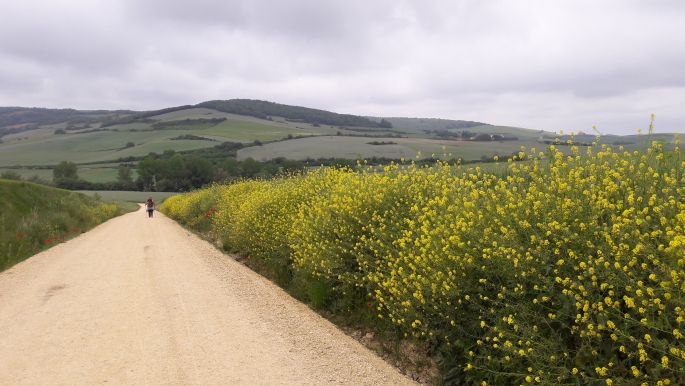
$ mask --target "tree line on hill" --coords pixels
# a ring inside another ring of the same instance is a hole
[[[69,109],[30,108],[16,107],[0,107],[0,136],[7,135],[33,129],[36,129],[43,125],[57,124],[66,122],[69,125],[81,125],[99,122],[105,119],[113,119],[118,116],[132,114],[132,111],[122,110],[107,111],[103,110],[98,110],[88,111]]]
[[[282,173],[290,173],[300,171],[307,167],[307,162],[287,160],[282,157],[271,161],[262,162],[249,158],[241,161],[234,158],[226,158],[219,162],[195,155],[187,155],[168,151],[160,155],[152,154],[135,164],[122,164],[118,167],[116,180],[109,182],[93,182],[82,179],[78,174],[78,165],[72,162],[64,161],[54,167],[52,184],[60,188],[72,190],[119,190],[164,191],[182,192],[202,187],[213,182],[226,182],[243,178],[269,178]],[[0,177],[11,179],[21,179],[17,173],[8,170]]]
[[[173,107],[157,110],[133,113],[122,117],[113,117],[106,119],[102,121],[101,127],[105,127],[122,124],[126,124],[138,122],[156,122],[150,119],[151,117],[159,115],[187,109],[194,107],[189,105],[181,106]]]
[[[54,124],[65,124],[63,130],[67,131],[87,128],[94,124],[98,128],[104,128],[116,125],[135,123],[145,123],[160,124],[153,117],[164,114],[200,107],[213,109],[222,112],[250,116],[270,120],[274,117],[282,117],[289,121],[310,123],[316,126],[323,124],[341,127],[360,127],[389,129],[393,127],[392,123],[386,119],[377,120],[350,114],[339,114],[328,111],[297,106],[285,105],[267,101],[243,99],[234,99],[230,100],[216,100],[204,102],[194,105],[185,105],[150,111],[112,110],[94,110],[90,111],[70,109],[31,108],[13,107],[0,107],[0,136],[13,134]],[[169,124],[161,123],[160,127],[168,128]]]
[[[297,106],[293,106],[258,100],[240,99],[233,99],[231,100],[214,100],[201,103],[195,106],[208,108],[223,112],[235,114],[251,116],[263,119],[269,119],[273,116],[282,117],[291,121],[296,121],[306,122],[314,124],[325,124],[335,126],[347,126],[368,127],[391,128],[392,126],[389,121],[384,120],[377,122],[365,117],[347,114],[340,114],[327,111]]]
[[[381,157],[372,157],[363,161],[353,159],[325,158],[298,160],[290,160],[283,158],[278,158],[268,161],[259,161],[249,158],[241,161],[231,157],[216,158],[199,156],[195,154],[183,154],[172,151],[165,151],[161,156],[153,153],[137,163],[123,163],[118,167],[116,180],[108,182],[93,182],[82,179],[78,174],[78,165],[72,162],[64,161],[53,167],[53,181],[47,181],[36,176],[26,179],[33,182],[71,190],[114,190],[137,191],[163,191],[184,192],[205,186],[212,183],[224,183],[247,178],[270,178],[288,173],[295,173],[318,167],[347,167],[353,169],[361,164],[365,166],[377,166],[395,163],[413,163],[419,166],[435,164],[438,160],[433,158],[401,161],[397,159]],[[479,160],[464,161],[458,158],[449,160],[449,164],[467,164],[477,162],[497,162],[511,156],[484,156]],[[0,179],[22,180],[22,176],[11,170],[0,172]]]
[[[456,132],[445,130],[424,130],[424,132],[439,138],[452,139],[457,139],[465,141],[511,141],[518,140],[518,137],[501,134],[478,133],[465,130]]]

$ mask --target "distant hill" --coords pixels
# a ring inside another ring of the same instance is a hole
[[[23,178],[47,181],[52,180],[52,168],[64,160],[79,164],[79,176],[86,181],[102,183],[116,181],[119,166],[133,167],[144,158],[179,153],[208,158],[217,163],[229,158],[264,161],[282,159],[303,161],[329,159],[357,160],[431,158],[457,158],[470,162],[491,160],[493,156],[505,157],[519,151],[521,147],[542,148],[547,144],[570,140],[548,132],[475,121],[432,118],[383,117],[359,116],[259,100],[233,99],[208,101],[193,105],[178,106],[146,111],[120,110],[94,110],[0,107],[0,173],[13,172]],[[601,143],[625,146],[630,149],[644,147],[647,142],[641,137],[605,136]],[[592,142],[594,137],[578,134],[571,142],[581,144]],[[662,141],[670,144],[673,139],[663,135]]]
[[[303,107],[280,104],[272,102],[258,100],[240,99],[234,99],[230,100],[217,100],[200,103],[195,107],[204,107],[227,113],[251,116],[263,119],[268,119],[273,116],[282,117],[292,121],[297,121],[318,124],[323,124],[341,126],[374,127],[383,127],[380,123],[364,117],[347,114],[340,114],[322,110]]]
[[[281,104],[262,100],[240,99],[206,101],[195,105],[185,105],[147,111],[119,110],[86,110],[10,107],[0,107],[0,137],[32,130],[49,128],[75,131],[81,129],[100,129],[135,124],[154,124],[160,117],[171,116],[178,117],[181,125],[184,112],[189,112],[191,119],[218,118],[231,115],[256,118],[266,124],[276,121],[284,123],[312,125],[316,127],[324,125],[341,130],[371,133],[376,132],[431,135],[441,132],[445,133],[463,130],[470,130],[478,133],[516,135],[523,137],[539,136],[540,132],[527,129],[491,125],[483,122],[434,118],[381,117],[369,117],[347,114],[341,114],[324,110]],[[197,116],[198,109],[214,113]]]
[[[0,107],[0,136],[32,129],[42,126],[63,123],[74,125],[86,125],[102,121],[104,119],[110,119],[124,115],[129,115],[134,113],[133,111],[121,110],[110,111],[104,110],[89,111],[69,109],[30,108],[17,107]]]
[[[385,119],[391,123],[394,128],[409,128],[423,130],[439,130],[464,129],[472,127],[488,125],[487,123],[463,120],[454,120],[435,118],[418,118],[396,117],[374,117],[373,120],[380,122],[381,119]]]
[[[0,107],[0,136],[31,130],[49,125],[62,124],[70,128],[86,127],[90,125],[102,127],[134,123],[150,123],[153,117],[173,112],[195,108],[205,108],[225,113],[253,117],[265,120],[270,120],[274,117],[280,117],[292,122],[298,122],[319,125],[343,126],[377,128],[388,128],[379,121],[360,116],[348,114],[340,114],[323,110],[298,106],[294,106],[259,100],[241,99],[217,100],[203,102],[193,106],[189,105],[172,107],[158,110],[146,111],[116,110],[112,111],[104,110],[89,111],[85,110],[13,107]]]

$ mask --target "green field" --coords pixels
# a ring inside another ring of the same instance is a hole
[[[143,156],[152,152],[161,153],[167,150],[182,151],[210,147],[225,141],[239,142],[268,141],[281,139],[288,136],[315,135],[319,133],[305,129],[298,129],[295,125],[250,118],[245,120],[231,119],[210,127],[206,125],[200,127],[190,126],[161,130],[152,130],[151,124],[135,123],[110,126],[106,131],[56,135],[52,129],[41,129],[6,137],[0,147],[0,167],[19,165],[25,166],[46,165],[53,165],[65,160],[78,163],[98,162],[133,156]],[[208,137],[216,141],[188,140],[171,140],[185,134]],[[130,142],[135,143],[133,147],[125,147]]]
[[[520,128],[516,127],[505,126],[485,125],[477,126],[464,129],[451,129],[448,131],[455,132],[464,131],[464,130],[476,133],[498,134],[507,136],[516,137],[523,140],[526,139],[537,139],[542,134],[540,130],[536,130]]]
[[[264,123],[241,120],[230,119],[210,128],[194,131],[193,134],[198,135],[206,135],[219,137],[223,137],[224,141],[243,142],[251,142],[255,140],[266,141],[281,139],[290,135],[296,136],[299,135],[313,135],[318,133],[286,126],[276,123]]]
[[[414,156],[415,152],[403,145],[390,145],[374,146],[367,143],[375,140],[382,141],[389,141],[389,138],[370,138],[335,136],[319,136],[315,137],[298,139],[266,144],[262,146],[245,148],[238,151],[238,159],[243,160],[250,157],[254,159],[263,161],[280,157],[297,160],[325,158],[347,158],[352,159],[369,158],[374,156],[392,158],[409,158]]]
[[[415,151],[421,153],[421,158],[430,158],[434,157],[451,159],[452,158],[460,158],[467,161],[480,160],[484,156],[489,157],[495,155],[505,157],[514,153],[520,151],[521,147],[532,148],[536,147],[541,148],[543,146],[532,140],[482,142],[474,141],[427,140],[415,139],[399,139],[398,142]]]
[[[258,101],[209,105],[184,106],[150,112],[119,111],[113,112],[99,112],[28,109],[18,111],[0,110],[0,172],[10,168],[24,178],[38,177],[45,180],[52,180],[52,169],[32,169],[31,166],[53,166],[64,160],[79,164],[79,177],[90,182],[110,182],[117,178],[118,159],[146,156],[151,153],[160,154],[168,150],[179,152],[211,148],[223,142],[240,142],[246,147],[238,151],[238,159],[270,160],[281,157],[296,160],[327,158],[365,159],[374,157],[399,159],[421,158],[461,158],[468,161],[480,160],[495,155],[506,156],[518,151],[521,146],[543,149],[547,145],[535,142],[540,138],[553,139],[554,133],[514,127],[491,125],[477,122],[427,118],[387,118],[394,127],[373,126],[382,119],[358,117],[353,122],[365,122],[369,127],[347,126],[338,114],[292,106],[278,105],[276,110],[269,110],[275,105]],[[644,136],[605,136],[601,142],[609,144],[625,143],[626,149],[644,148],[650,137]],[[483,133],[519,138],[514,141],[491,142],[461,141],[459,135],[467,130],[473,136]],[[656,135],[651,138],[671,143],[673,135]],[[576,141],[592,142],[595,136],[581,135]],[[25,131],[13,133],[17,125],[27,125]],[[383,145],[370,145],[374,141],[395,143]],[[270,111],[281,111],[285,116],[272,115]],[[227,106],[240,107],[241,111],[231,111]],[[194,136],[196,139],[175,139],[183,136]],[[65,130],[67,134],[54,134],[57,129]],[[290,136],[303,138],[281,141]],[[25,117],[18,120],[17,115]]]
[[[128,191],[78,191],[81,193],[91,196],[96,196],[96,195],[106,202],[120,202],[141,203],[145,202],[148,197],[152,197],[155,202],[160,203],[169,197],[178,194],[173,192],[150,192]]]
[[[80,166],[78,169],[78,174],[80,178],[92,182],[109,182],[117,179],[118,171],[117,167],[108,167],[101,165],[94,166]],[[53,181],[53,173],[52,169],[20,168],[0,168],[0,174],[7,171],[16,173],[24,179],[29,179],[36,177],[45,181]],[[136,171],[132,170],[133,176],[136,179]]]
[[[81,163],[111,160],[129,156],[142,156],[152,152],[162,152],[168,149],[179,151],[213,146],[214,142],[204,141],[182,140],[169,140],[179,135],[179,131],[141,132],[126,132],[104,131],[84,134],[56,135],[18,141],[11,141],[0,145],[0,166],[25,165],[53,165],[65,160]],[[132,142],[136,145],[126,149],[127,142]]]
[[[542,147],[534,141],[472,142],[418,138],[374,138],[335,136],[319,136],[311,138],[305,138],[266,144],[262,146],[245,148],[238,151],[238,158],[243,160],[249,157],[258,160],[268,160],[280,157],[299,160],[325,158],[344,158],[359,159],[376,157],[412,159],[420,154],[419,158],[462,158],[466,160],[480,160],[482,156],[491,156],[497,154],[503,156],[520,150],[520,146],[533,147]],[[384,142],[396,142],[389,145],[372,145],[368,143],[373,141]]]

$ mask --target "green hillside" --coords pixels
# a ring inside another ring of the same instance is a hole
[[[391,123],[394,128],[409,128],[421,130],[438,130],[463,129],[476,126],[487,125],[487,124],[480,122],[434,118],[418,118],[396,117],[373,117],[374,120],[379,121],[384,118]]]
[[[75,236],[123,212],[116,204],[106,204],[83,194],[48,187],[24,181],[0,180],[0,271],[8,268],[20,261],[59,242]]]
[[[22,107],[0,107],[0,138],[4,135],[25,131],[48,125],[62,124],[69,125],[73,127],[86,127],[106,120],[115,119],[122,116],[127,116],[135,112],[122,110],[112,111],[101,110],[93,111],[82,111],[71,109],[24,108]]]
[[[519,151],[521,146],[535,147],[537,142],[529,140],[484,142],[431,139],[427,138],[403,138],[383,137],[377,138],[353,137],[317,136],[287,141],[277,142],[240,149],[237,153],[238,159],[243,160],[250,158],[261,161],[276,159],[280,157],[299,160],[327,158],[362,159],[378,158],[401,159],[415,159],[439,158],[443,159],[460,158],[466,161],[473,161],[494,155],[505,156]]]
[[[243,160],[251,158],[262,161],[281,159],[300,160],[327,158],[360,159],[384,158],[388,159],[413,158],[420,152],[419,158],[444,157],[460,158],[470,161],[487,159],[495,155],[506,156],[518,151],[521,146],[541,148],[559,136],[549,132],[470,121],[433,118],[365,117],[257,100],[235,99],[211,101],[150,111],[106,110],[86,111],[58,109],[8,107],[0,108],[0,173],[9,171],[25,178],[47,181],[52,180],[52,167],[63,161],[79,164],[79,178],[95,183],[106,183],[116,180],[119,165],[135,166],[143,158],[172,152],[204,157],[211,153],[212,162],[218,165],[228,158]],[[645,136],[605,136],[601,142],[614,145],[622,144],[629,148],[643,147],[648,142]],[[594,136],[580,135],[574,140],[581,143],[594,141]],[[672,136],[662,135],[657,139],[672,143]],[[568,137],[560,137],[561,142],[566,142]]]
[[[197,105],[199,107],[204,107],[224,112],[249,116],[265,119],[268,119],[273,116],[282,117],[289,120],[312,123],[345,126],[376,127],[383,127],[379,123],[364,117],[347,114],[339,114],[323,110],[313,109],[304,107],[285,105],[266,101],[242,99],[232,99],[234,100],[212,101],[203,102]]]

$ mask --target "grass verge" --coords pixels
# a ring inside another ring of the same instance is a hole
[[[82,194],[36,184],[24,181],[0,180],[0,271],[7,269],[32,255],[79,234],[111,218],[124,213],[128,210],[113,203],[104,203],[96,199]]]

